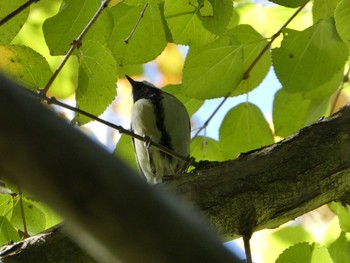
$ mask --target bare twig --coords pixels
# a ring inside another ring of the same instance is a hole
[[[31,91],[26,89],[29,93],[35,96],[40,98],[41,100],[45,101],[49,104],[57,105],[61,107],[83,115],[94,120],[114,129],[118,131],[119,133],[128,135],[136,139],[146,142],[162,151],[167,154],[185,162],[192,166],[197,167],[198,165],[193,158],[185,157],[166,147],[149,139],[150,138],[136,134],[130,130],[126,129],[119,125],[117,125],[102,119],[90,113],[78,108],[69,105],[57,100],[55,97],[48,97],[42,93],[35,93]]]
[[[145,12],[148,5],[148,3],[146,3],[143,8],[140,14],[139,18],[134,27],[129,35],[124,41],[127,45],[134,34],[140,22],[143,17]]]
[[[215,115],[217,112],[229,97],[231,93],[231,91],[229,94],[224,97],[224,98],[218,106],[210,116],[205,122],[202,126],[202,127],[199,128],[194,136],[193,135],[192,141],[197,137],[202,130],[206,128],[211,120]]]
[[[24,10],[32,4],[41,1],[39,0],[28,0],[27,2],[20,6],[12,12],[2,19],[0,21],[0,26],[1,26],[7,22],[18,14]]]
[[[71,47],[65,56],[63,60],[50,79],[47,83],[44,89],[40,91],[45,95],[60,72],[74,51],[82,45],[82,40],[88,31],[96,21],[97,19],[105,8],[107,7],[110,0],[104,0],[101,4],[101,5],[92,18],[86,26],[81,33],[76,39],[72,41],[71,46]]]
[[[310,0],[307,0],[303,5],[299,7],[296,11],[286,22],[270,39],[270,40],[259,54],[246,70],[244,73],[241,81],[243,81],[249,78],[250,73],[264,54],[268,51],[271,45],[280,34],[282,33],[283,29],[287,27],[287,26],[297,15],[305,6],[309,1]],[[210,116],[207,120],[197,132],[193,138],[194,139],[202,130],[206,128],[211,120],[226,101],[231,96],[232,92],[231,92],[227,95],[226,95],[222,101]]]

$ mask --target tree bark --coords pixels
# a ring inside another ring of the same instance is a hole
[[[217,235],[204,220],[192,211],[181,206],[174,196],[159,189],[152,188],[128,167],[103,149],[78,130],[72,127],[46,108],[36,99],[23,89],[0,76],[0,174],[31,192],[55,209],[63,216],[70,227],[70,234],[99,261],[111,263],[120,261],[127,262],[239,262],[238,258],[222,245]]]
[[[75,130],[56,118],[41,107],[35,101],[16,89],[10,90],[6,88],[9,84],[4,80],[0,84],[0,162],[0,172],[29,190],[63,214],[78,230],[84,229],[96,240],[99,245],[111,253],[113,258],[119,258],[129,262],[195,262],[205,258],[204,262],[211,259],[207,254],[201,255],[205,250],[212,256],[223,255],[223,262],[235,262],[231,255],[219,245],[218,241],[201,220],[188,216],[187,211],[178,207],[180,203],[165,193],[169,189],[201,211],[224,237],[231,239],[243,235],[248,235],[257,230],[276,227],[322,205],[335,200],[347,201],[350,187],[350,106],[345,107],[339,112],[308,127],[276,144],[242,154],[235,160],[223,162],[202,162],[201,167],[189,174],[176,177],[152,189],[142,181],[121,163],[117,161]],[[84,241],[87,232],[78,231],[78,240]],[[185,255],[193,255],[191,259],[186,257],[178,258]],[[167,255],[170,260],[163,260]],[[220,262],[218,257],[213,262]]]
[[[58,225],[40,234],[24,239],[26,240],[3,246],[0,251],[0,263],[35,263],[39,262],[46,263],[64,263],[68,262],[81,263],[98,263],[65,234],[61,225]]]
[[[196,170],[192,173],[176,178],[165,183],[169,187],[178,194],[196,205],[216,227],[220,233],[230,239],[266,228],[274,228],[293,219],[332,201],[348,201],[350,185],[350,106],[348,105],[328,118],[320,120],[278,143],[256,150],[242,154],[235,160],[223,162],[212,162],[204,163],[202,168]]]

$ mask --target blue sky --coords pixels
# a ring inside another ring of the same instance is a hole
[[[258,106],[261,110],[268,121],[271,121],[272,117],[272,111],[274,95],[275,93],[281,86],[272,68],[269,73],[261,84],[248,95],[248,101]],[[218,130],[221,124],[223,119],[228,111],[235,106],[243,102],[247,102],[247,95],[245,94],[239,96],[228,99],[215,116],[211,121],[207,128],[206,132],[206,136],[216,139],[218,139]],[[222,100],[221,98],[206,101],[202,107],[195,113],[194,118],[195,120],[199,121],[199,125],[202,125],[216,108]]]

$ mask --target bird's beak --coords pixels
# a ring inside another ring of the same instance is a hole
[[[133,86],[138,82],[132,79],[132,78],[127,75],[124,76],[128,79],[128,80],[131,85]]]

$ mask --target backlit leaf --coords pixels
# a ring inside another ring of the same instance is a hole
[[[16,242],[20,240],[19,234],[13,226],[5,216],[0,216],[0,244],[6,244],[6,243],[11,241]]]
[[[350,0],[342,0],[338,5],[335,10],[335,15],[336,27],[338,32],[340,36],[347,45],[350,46],[350,29],[349,25],[350,17]]]
[[[108,40],[108,45],[118,65],[123,66],[130,64],[138,64],[147,62],[154,59],[162,52],[166,45],[166,38],[161,15],[159,5],[155,4],[149,4],[136,30],[127,44],[125,41],[131,33],[138,20],[143,7],[142,5],[138,6],[130,6],[120,3],[109,10],[113,13],[114,23],[114,27],[110,37]]]
[[[27,19],[29,13],[29,9],[27,8],[9,20],[4,24],[0,26],[0,45],[3,44],[9,44],[14,38],[20,30],[24,24]],[[25,0],[13,0],[9,1],[2,1],[1,3],[0,14],[0,19],[4,18],[9,14],[22,5],[28,1]]]
[[[340,71],[348,57],[348,48],[338,36],[335,29],[334,22],[330,19],[318,21],[319,22],[303,31],[285,30],[285,34],[280,48],[277,48],[272,51],[272,56],[275,72],[283,87],[290,92],[309,92],[330,80],[336,74]]]
[[[29,235],[34,235],[44,230],[46,225],[46,221],[44,212],[37,206],[37,202],[27,199],[22,197],[25,220],[27,227]],[[23,217],[20,204],[19,197],[18,195],[15,199],[15,203],[11,220],[11,223],[18,229],[24,232]]]
[[[95,115],[98,116],[104,112],[109,104],[113,101],[116,95],[116,64],[110,51],[100,43],[89,40],[85,42],[79,54],[79,72],[78,87],[76,93],[76,99],[78,107]],[[77,114],[77,120],[79,124],[84,124],[92,120],[82,115]]]
[[[271,144],[274,142],[273,136],[271,131],[269,125],[258,107],[250,103],[242,103],[230,110],[226,115],[221,125],[219,134],[220,136],[220,146],[225,159],[231,159],[236,157],[240,153],[245,152]]]
[[[174,0],[166,0],[164,8],[164,15],[172,35],[172,38],[175,44],[191,45],[206,44],[215,40],[216,35],[204,27],[202,22],[200,18],[200,8],[199,4],[195,1],[191,2],[192,1]]]
[[[273,107],[273,119],[275,131],[275,134],[282,137],[286,137],[290,135],[299,130],[305,126],[317,120],[325,115],[328,105],[329,97],[322,100],[313,100],[307,99],[300,93],[290,93],[281,88],[275,95]]]
[[[0,46],[0,71],[6,75],[10,76],[13,80],[35,91],[39,88],[44,88],[44,87],[50,78],[52,74],[51,69],[46,60],[43,56],[32,49],[28,47],[24,46],[16,45],[8,45],[6,46]]]
[[[201,136],[197,136],[191,143],[191,156],[193,156],[196,160],[197,161],[205,160],[212,161],[220,161],[224,160],[223,156],[222,155],[219,142],[213,139],[207,137]]]
[[[302,263],[334,263],[328,252],[327,248],[321,246],[315,243],[310,244],[306,243],[299,243],[285,250],[278,258],[274,263],[291,263],[295,262]]]
[[[50,50],[51,55],[65,55],[70,48],[71,42],[78,37],[101,5],[101,0],[82,0],[78,1],[74,0],[63,0],[60,10],[58,14],[46,20],[43,25],[43,30],[46,42]],[[108,10],[104,10],[100,17],[88,32],[84,40],[91,38],[102,43],[104,43],[112,30],[113,22]]]
[[[272,0],[270,1],[280,5],[293,8],[298,7],[304,4],[307,0]]]
[[[199,99],[204,99],[222,97],[235,90],[238,86],[243,76],[243,51],[241,46],[238,42],[234,42],[230,39],[226,38],[198,48],[191,47],[186,59],[183,72],[183,93],[188,96]]]

